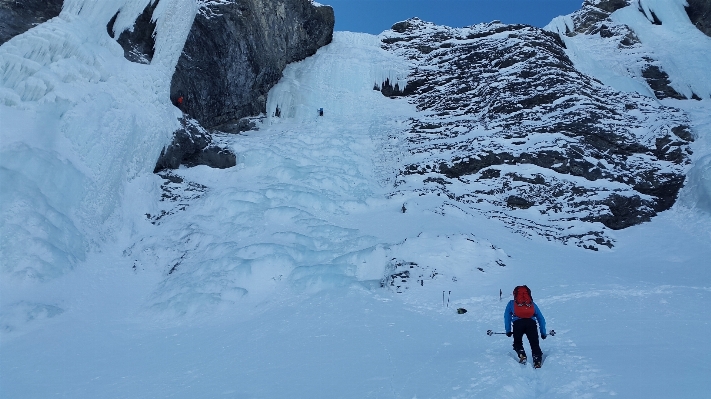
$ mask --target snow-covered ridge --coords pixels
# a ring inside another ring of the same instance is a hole
[[[84,257],[87,250],[120,227],[118,211],[125,183],[142,173],[150,173],[160,152],[178,126],[176,111],[169,101],[170,80],[197,9],[195,0],[162,0],[157,6],[153,17],[156,21],[156,49],[151,65],[134,64],[124,58],[122,49],[106,32],[107,23],[118,12],[114,27],[117,32],[128,29],[150,0],[120,0],[108,1],[66,0],[61,15],[12,39],[0,46],[0,117],[2,121],[0,167],[3,190],[0,223],[4,238],[2,242],[2,272],[47,279],[64,272]]]
[[[647,96],[711,99],[711,74],[698,72],[708,69],[711,64],[711,38],[703,33],[692,24],[685,9],[686,0],[632,0],[625,6],[608,13],[598,7],[600,2],[586,2],[582,9],[570,15],[557,17],[543,29],[559,33],[566,45],[566,52],[579,70],[600,80],[604,83],[623,91],[633,91]],[[673,90],[663,89],[667,85]]]

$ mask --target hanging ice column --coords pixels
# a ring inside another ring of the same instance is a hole
[[[0,152],[0,185],[4,189],[0,199],[0,230],[3,238],[0,244],[0,273],[45,279],[60,275],[84,258],[87,251],[120,227],[122,222],[121,202],[126,182],[144,173],[150,173],[160,152],[178,126],[176,109],[169,102],[170,80],[197,11],[196,0],[161,0],[152,15],[156,23],[156,49],[151,65],[133,64],[123,57],[123,50],[107,32],[107,23],[118,12],[115,27],[117,33],[129,28],[152,0],[66,0],[61,15],[16,37],[0,46]]]
[[[366,110],[369,96],[382,96],[373,86],[380,87],[387,79],[393,86],[397,84],[403,89],[407,83],[408,65],[399,58],[381,49],[379,37],[367,34],[347,32],[334,32],[333,43],[321,48],[315,55],[295,64],[301,64],[301,69],[291,65],[287,66],[279,83],[269,91],[267,103],[267,117],[272,124],[281,118],[307,120],[318,117],[318,109],[323,108],[325,117],[336,115],[343,117],[353,116]],[[318,63],[324,72],[317,77],[300,72],[309,70]]]

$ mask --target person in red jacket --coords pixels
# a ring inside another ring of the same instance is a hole
[[[542,363],[542,351],[539,344],[537,326],[542,339],[547,338],[545,319],[537,305],[533,302],[530,290],[526,285],[515,287],[513,293],[514,299],[508,303],[504,313],[504,318],[506,335],[514,338],[513,347],[519,358],[520,363],[525,364],[527,359],[522,340],[525,333],[530,345],[534,364],[534,368],[540,368]]]

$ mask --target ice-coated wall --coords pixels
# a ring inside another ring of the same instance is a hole
[[[687,187],[681,198],[683,204],[688,207],[694,209],[698,209],[711,215],[711,155],[707,155],[696,161],[694,166],[690,171],[687,177]]]
[[[176,110],[169,102],[170,80],[198,8],[196,0],[161,0],[153,15],[156,25],[156,49],[151,65],[133,64],[124,58],[123,49],[107,34],[106,24],[118,12],[114,27],[117,32],[130,28],[136,18],[152,0],[66,0],[61,15],[11,39],[0,47],[0,229],[2,240],[0,245],[1,273],[45,279],[60,275],[84,257],[91,248],[121,227],[121,205],[125,184],[141,174],[152,172],[161,148],[168,143],[178,125]]]
[[[400,88],[404,88],[407,83],[408,67],[402,60],[380,48],[381,42],[378,36],[361,33],[345,32],[335,32],[333,41],[330,45],[319,50],[315,55],[300,62],[305,66],[290,65],[284,70],[282,80],[270,90],[267,99],[267,116],[272,123],[285,119],[294,118],[301,120],[312,119],[317,116],[317,110],[323,108],[326,115],[333,114],[343,116],[358,113],[363,104],[356,101],[364,94],[378,93],[374,91],[374,86],[380,87],[387,79],[393,86],[397,83]],[[344,48],[350,48],[354,57],[346,60],[341,59]],[[308,73],[309,68],[317,65],[325,65],[318,74]]]

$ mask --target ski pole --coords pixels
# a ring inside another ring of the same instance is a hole
[[[495,332],[491,330],[487,330],[486,334],[489,336],[495,335],[496,334],[500,335],[504,335],[507,333],[503,332]],[[555,336],[556,334],[555,330],[550,330],[548,334],[546,335]]]

